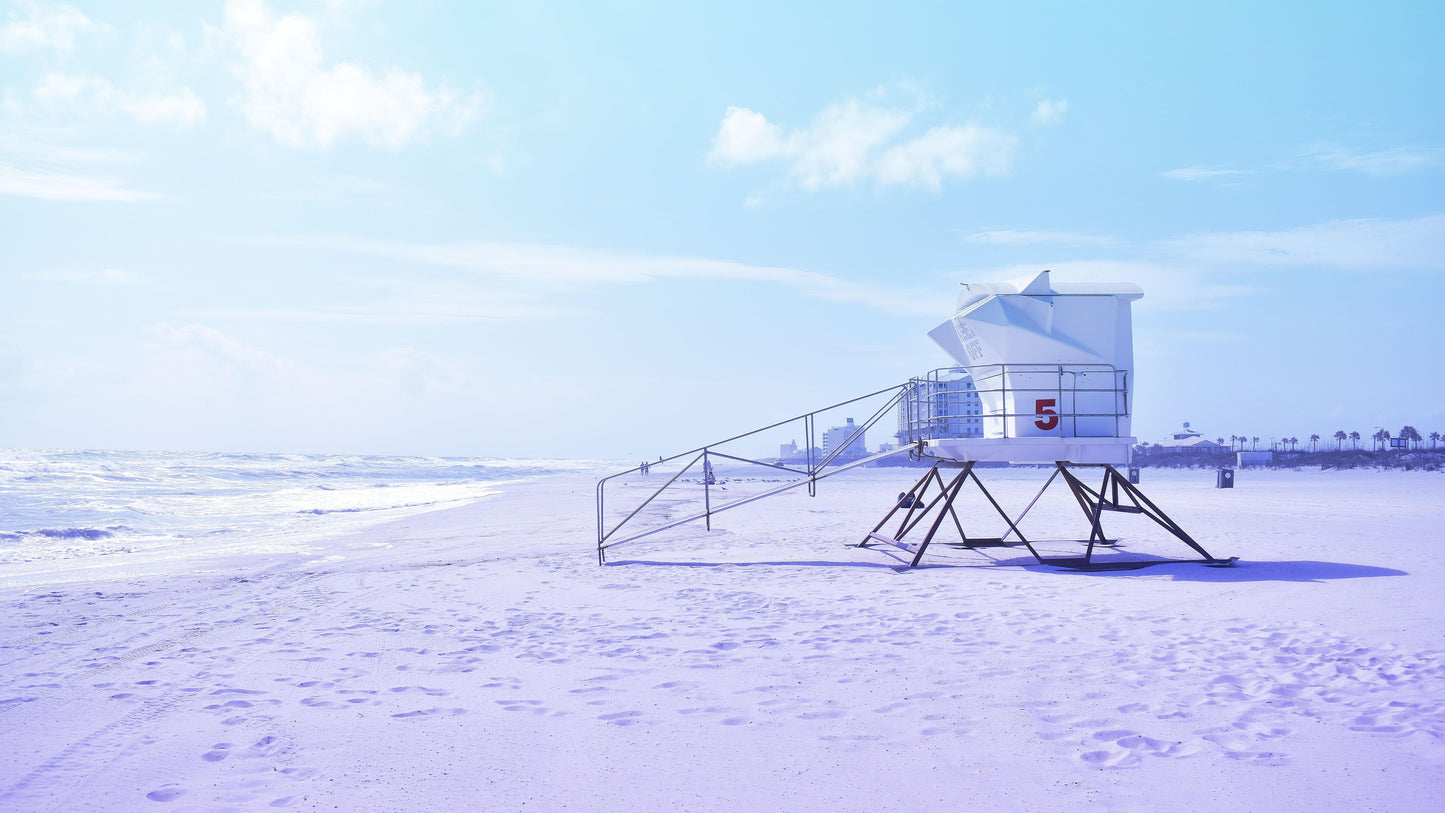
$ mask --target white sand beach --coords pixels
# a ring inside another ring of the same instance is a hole
[[[828,479],[814,499],[798,490],[718,517],[712,533],[693,526],[621,547],[596,564],[592,479],[569,474],[506,487],[475,504],[405,518],[282,555],[237,554],[187,564],[62,562],[63,569],[16,565],[0,569],[0,742],[0,810],[160,810],[1138,810],[1436,811],[1445,780],[1445,476],[1416,472],[1241,471],[1236,489],[1213,489],[1213,471],[1145,471],[1145,491],[1215,555],[1242,557],[1232,569],[1173,564],[1128,572],[1076,573],[1028,564],[1017,549],[972,552],[939,547],[920,569],[901,572],[884,552],[844,547],[861,538],[920,471],[880,469]],[[1037,470],[984,473],[1006,505],[1021,505],[1043,477]]]

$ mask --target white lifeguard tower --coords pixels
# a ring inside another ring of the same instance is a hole
[[[1008,282],[963,285],[954,316],[928,333],[960,366],[932,371],[914,392],[932,392],[940,380],[971,376],[981,407],[982,437],[951,437],[936,425],[908,427],[920,458],[933,458],[937,463],[863,540],[860,548],[879,541],[913,553],[910,566],[917,565],[946,517],[951,516],[967,549],[1024,544],[1039,562],[1077,569],[1131,568],[1177,560],[1094,563],[1094,548],[1115,543],[1104,535],[1100,515],[1111,511],[1146,515],[1202,556],[1206,564],[1227,565],[1235,560],[1216,560],[1114,468],[1132,460],[1131,405],[1133,369],[1131,303],[1144,295],[1138,286],[1126,283],[1057,284],[1046,269],[1033,276]],[[1056,478],[1063,478],[1091,523],[1083,556],[1043,557],[1017,527]],[[1022,513],[1010,519],[973,470],[977,462],[1053,465],[1054,471]],[[955,500],[970,479],[1007,524],[1009,532],[995,538],[969,538],[953,507]],[[1075,468],[1102,469],[1102,481],[1096,489],[1080,480]],[[920,543],[904,542],[904,537],[938,511]],[[900,511],[906,514],[892,536],[881,530]],[[942,468],[959,470],[948,483],[939,472]]]
[[[1130,405],[1133,361],[1130,304],[1144,293],[1133,284],[1053,284],[1049,270],[1032,277],[1005,283],[963,285],[954,316],[928,333],[972,379],[982,405],[983,438],[938,438],[927,441],[932,455],[947,460],[1046,463],[1056,462],[1128,464],[1136,439],[1131,436]]]
[[[605,562],[607,548],[703,518],[711,529],[711,515],[806,484],[812,494],[819,479],[902,453],[933,465],[857,546],[885,544],[909,553],[908,567],[917,565],[948,517],[962,539],[949,545],[966,548],[1025,546],[1040,564],[1083,570],[1121,569],[1200,559],[1094,560],[1095,548],[1112,546],[1100,520],[1105,511],[1145,515],[1197,553],[1206,565],[1225,566],[1236,560],[1214,558],[1114,467],[1129,464],[1136,439],[1131,434],[1133,371],[1131,304],[1144,295],[1138,286],[1126,283],[1056,283],[1048,270],[1012,282],[964,284],[952,316],[928,333],[957,363],[899,385],[662,460],[687,462],[677,474],[609,530],[604,495],[607,481],[633,473],[623,472],[598,482],[598,562]],[[618,535],[654,499],[699,464],[708,472],[713,458],[797,473],[802,479],[715,505],[704,477],[701,512],[627,535]],[[1090,532],[1082,555],[1044,556],[1017,527],[1057,478],[1066,484],[1088,520]],[[1054,469],[1038,492],[1015,518],[1006,513],[975,472],[976,463],[1046,465]],[[806,469],[722,452],[723,446],[793,422],[801,422],[807,441]],[[892,392],[886,404],[860,425],[849,419],[844,437],[815,459],[813,437],[820,413]],[[1000,537],[969,537],[954,505],[970,480],[1008,527]],[[865,431],[896,406],[899,417],[901,447],[869,455],[860,450]],[[955,415],[964,389],[977,396],[978,415]],[[1080,479],[1080,470],[1103,474],[1096,488]],[[895,531],[883,530],[900,512],[902,517]],[[924,529],[920,542],[906,539],[915,529]]]

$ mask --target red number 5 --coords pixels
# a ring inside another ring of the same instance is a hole
[[[1035,426],[1043,431],[1051,430],[1057,427],[1059,423],[1058,413],[1055,408],[1057,399],[1036,399],[1035,413],[1039,416],[1035,422]]]

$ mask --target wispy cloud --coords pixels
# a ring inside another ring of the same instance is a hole
[[[1302,158],[1314,166],[1326,169],[1357,172],[1376,177],[1404,175],[1445,165],[1445,149],[1414,146],[1406,146],[1373,151],[1357,151],[1334,145],[1317,145],[1302,151]]]
[[[1445,266],[1445,214],[1402,220],[1364,219],[1341,220],[1278,231],[1245,231],[1196,234],[1160,241],[1156,245],[1169,253],[1192,262],[1217,265],[1284,266],[1309,266],[1332,269],[1380,271],[1397,270],[1442,270]]]
[[[115,178],[77,175],[40,170],[28,170],[0,164],[0,195],[5,195],[59,201],[82,202],[146,202],[160,199],[161,195],[128,187],[125,182]]]
[[[1445,166],[1445,149],[1420,146],[1405,146],[1376,150],[1357,150],[1335,144],[1314,144],[1303,148],[1290,158],[1256,169],[1222,168],[1194,166],[1162,171],[1160,176],[1183,181],[1207,181],[1268,172],[1311,171],[1331,171],[1354,172],[1374,177],[1402,176]]]
[[[205,325],[191,324],[178,328],[163,323],[154,327],[153,334],[172,348],[180,349],[195,357],[225,368],[267,378],[273,377],[282,371],[286,365],[284,361],[270,353],[245,343]]]
[[[1116,238],[1084,232],[1052,230],[1027,230],[994,228],[963,233],[963,239],[967,242],[998,245],[1036,245],[1049,244],[1072,245],[1085,245],[1107,247],[1118,245],[1120,241]]]
[[[193,91],[186,87],[146,92],[119,89],[106,78],[97,75],[51,73],[42,78],[34,90],[36,100],[53,107],[63,105],[84,107],[97,112],[120,110],[131,115],[143,124],[170,124],[184,128],[194,127],[205,118],[206,108],[204,103]]]
[[[24,12],[23,16],[16,10],[11,11],[6,22],[0,26],[0,51],[11,52],[21,52],[31,50],[52,50],[64,53],[72,52],[78,37],[84,34],[100,31],[102,27],[93,22],[84,13],[72,6],[59,3],[43,3],[26,0],[18,5]]]
[[[335,305],[290,308],[228,309],[198,309],[187,311],[186,315],[194,318],[209,319],[322,324],[358,324],[393,326],[442,324],[556,317],[572,312],[568,308],[513,294],[497,293],[458,292],[443,302],[417,301],[405,298],[378,304],[345,306]]]
[[[1200,233],[1137,243],[1101,238],[1107,242],[1086,243],[1093,235],[1066,232],[990,229],[966,235],[968,241],[1017,246],[1031,254],[1049,253],[1030,262],[954,273],[958,279],[1006,280],[1028,275],[1046,267],[1073,281],[1130,281],[1142,285],[1152,306],[1173,310],[1214,308],[1261,291],[1283,269],[1305,268],[1328,272],[1414,273],[1421,271],[1445,271],[1445,214],[1409,219],[1364,219],[1333,221],[1277,231],[1241,231]],[[1059,248],[1073,242],[1108,247],[1122,256],[1112,259],[1074,259]]]
[[[1164,177],[1184,181],[1203,181],[1242,175],[1252,174],[1254,170],[1247,170],[1224,168],[1213,168],[1197,166],[1167,170],[1159,174]]]
[[[7,132],[0,132],[0,154],[21,164],[38,163],[50,166],[59,165],[69,167],[83,166],[134,164],[139,158],[134,154],[114,147],[81,145],[66,143],[76,139],[76,132],[62,128],[42,128],[12,123]]]
[[[938,190],[945,178],[965,179],[980,174],[1001,174],[1008,171],[1016,139],[1003,131],[975,124],[937,126],[910,138],[903,133],[916,118],[916,111],[871,105],[852,99],[823,109],[808,126],[785,131],[762,114],[743,107],[728,107],[707,158],[712,165],[729,167],[773,161],[786,162],[789,180],[807,190],[844,186],[870,179],[882,185],[919,185]]]
[[[322,235],[316,236],[265,238],[255,241],[262,244],[305,247],[361,254],[413,265],[420,264],[468,271],[477,279],[500,285],[499,290],[522,296],[547,294],[589,286],[649,283],[667,279],[757,282],[779,285],[815,299],[860,305],[885,313],[915,315],[933,312],[925,293],[910,286],[879,285],[848,280],[813,271],[777,266],[764,266],[698,257],[649,254],[611,250],[511,243],[477,242],[438,244],[397,242],[345,236]]]
[[[445,86],[429,87],[419,74],[391,66],[378,73],[350,61],[326,65],[317,24],[313,19],[297,14],[275,15],[262,0],[228,0],[225,12],[225,29],[241,59],[234,72],[244,85],[237,104],[251,125],[289,146],[328,148],[341,139],[354,136],[371,145],[400,149],[434,132],[456,134],[480,114],[483,100],[479,93],[460,93]]]
[[[141,278],[133,273],[118,269],[104,269],[97,271],[83,271],[49,270],[23,272],[18,275],[22,278],[40,281],[59,282],[73,284],[102,285],[134,285],[141,282]]]
[[[1069,108],[1067,100],[1054,100],[1046,99],[1039,102],[1034,111],[1032,117],[1035,124],[1046,126],[1056,125],[1062,122]]]

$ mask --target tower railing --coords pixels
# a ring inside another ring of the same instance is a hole
[[[1128,372],[1107,364],[987,364],[938,368],[909,381],[913,387],[901,407],[898,438],[905,443],[961,437],[951,430],[961,424],[977,419],[983,437],[984,419],[990,419],[989,426],[996,426],[1002,438],[1012,437],[1009,419],[1038,417],[1038,412],[1005,409],[1008,403],[1027,403],[1029,395],[1054,395],[1053,407],[1058,419],[1051,428],[1039,430],[1060,437],[1103,436],[1092,429],[1082,436],[1079,431],[1079,419],[1106,419],[1113,426],[1108,436],[1120,436],[1123,421],[1130,415]],[[1049,386],[1021,386],[1014,382],[1024,376],[1037,377],[1056,376],[1056,384]],[[960,414],[953,411],[961,400],[971,400],[968,395],[976,395],[979,401],[978,414]],[[1100,385],[1087,381],[1080,387],[1080,378],[1095,380],[1108,378],[1108,385]],[[992,396],[999,408],[989,409],[984,405],[985,396]],[[1114,405],[1112,409],[1099,409],[1095,406],[1107,400]],[[967,379],[970,383],[966,389],[950,386],[963,383]],[[1089,406],[1082,410],[1078,407],[1081,397]]]

